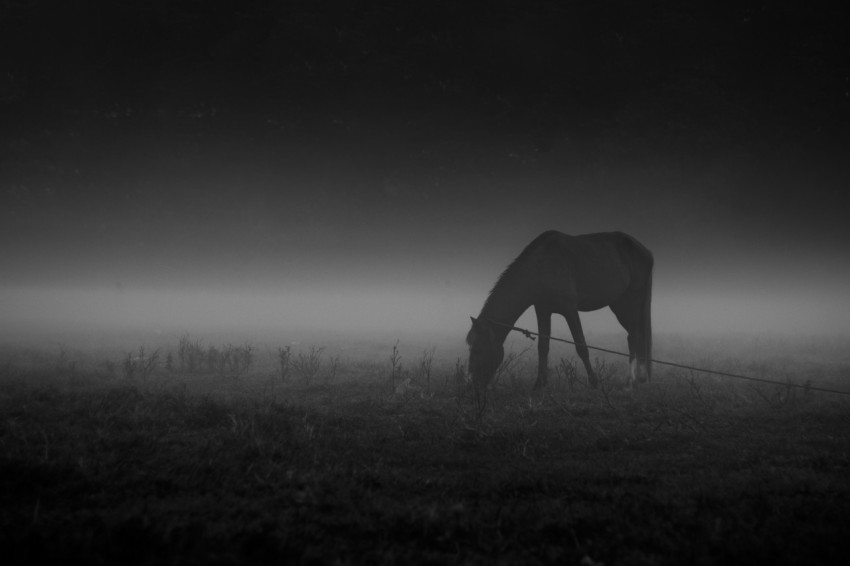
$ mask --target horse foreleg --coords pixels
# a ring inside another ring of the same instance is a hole
[[[564,315],[575,343],[577,353],[584,365],[588,376],[588,383],[594,388],[597,386],[598,380],[590,362],[589,351],[586,344],[580,319],[577,310]]]
[[[538,375],[534,386],[535,391],[545,386],[548,380],[548,359],[551,328],[551,313],[540,310],[535,307],[537,317],[538,333]]]

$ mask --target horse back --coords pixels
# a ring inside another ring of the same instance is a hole
[[[620,232],[595,233],[573,236],[554,231],[543,233],[534,241],[538,243],[538,260],[543,277],[549,280],[546,286],[552,290],[556,287],[574,297],[574,301],[580,310],[593,310],[607,305],[621,295],[633,284],[638,284],[647,277],[652,268],[652,255],[647,248],[630,235]]]

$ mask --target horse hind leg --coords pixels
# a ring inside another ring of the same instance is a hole
[[[649,361],[644,357],[646,354],[645,338],[642,327],[639,324],[631,325],[627,328],[628,336],[629,354],[630,376],[632,383],[640,384],[648,382],[650,378],[649,367]]]
[[[634,334],[629,330],[627,339],[629,348],[629,377],[627,383],[627,388],[631,388],[636,383],[640,383],[639,373],[640,369],[637,354],[638,350],[635,341]]]
[[[586,344],[580,319],[577,310],[564,315],[574,341],[577,353],[584,365],[588,376],[588,381],[591,387],[595,388],[598,383],[598,379],[590,362],[589,351]]]
[[[640,347],[638,334],[639,330],[635,322],[637,319],[626,305],[619,304],[611,305],[611,308],[622,327],[626,330],[629,354],[629,373],[626,386],[629,390],[634,384],[643,382],[646,379],[641,374]]]
[[[551,313],[535,308],[538,325],[538,376],[533,387],[536,391],[546,386],[548,379],[548,363],[549,345],[551,330]]]

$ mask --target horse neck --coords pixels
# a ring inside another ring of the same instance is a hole
[[[523,285],[504,281],[500,281],[490,294],[483,307],[479,316],[481,318],[509,326],[513,326],[517,320],[533,303],[529,292]],[[496,326],[496,337],[499,343],[503,343],[511,329],[504,326]]]

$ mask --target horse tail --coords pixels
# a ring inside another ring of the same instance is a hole
[[[646,371],[647,381],[651,383],[652,345],[651,304],[652,292],[652,285],[653,259],[651,253],[648,257],[646,281],[644,291],[644,295],[641,307],[641,313],[643,336],[643,355]]]

